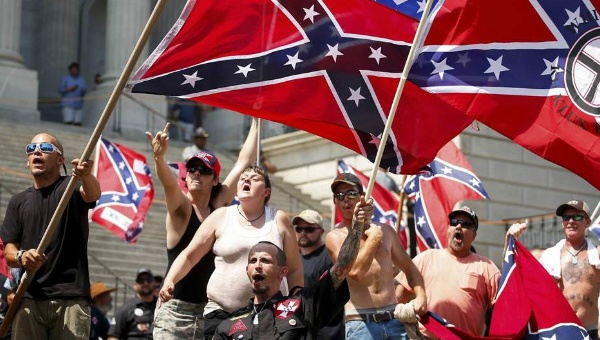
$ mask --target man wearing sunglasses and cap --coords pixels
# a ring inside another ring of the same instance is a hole
[[[539,261],[555,280],[565,297],[588,332],[588,339],[598,339],[598,320],[599,316],[598,301],[600,290],[600,260],[598,250],[585,235],[587,228],[591,225],[590,210],[586,202],[579,200],[572,200],[558,206],[555,214],[561,218],[565,238],[552,247],[547,249],[541,253]],[[520,236],[527,227],[526,223],[517,223],[510,227],[507,234],[516,237]]]
[[[90,332],[90,289],[87,248],[89,230],[88,217],[88,210],[94,207],[101,193],[100,186],[97,180],[91,173],[93,161],[72,160],[73,174],[79,181],[67,205],[53,236],[47,246],[44,254],[37,253],[36,249],[68,185],[69,176],[61,176],[60,171],[65,161],[62,145],[56,137],[42,132],[34,137],[25,149],[27,156],[27,165],[33,177],[33,186],[14,196],[9,201],[4,221],[0,230],[0,236],[4,242],[6,258],[9,266],[16,268],[22,267],[33,276],[13,322],[13,338],[24,339],[88,339]]]
[[[257,122],[255,118],[247,138],[232,169],[223,182],[219,180],[221,166],[216,156],[210,152],[200,151],[189,158],[185,164],[185,185],[187,192],[182,191],[165,158],[169,143],[168,133],[169,123],[153,137],[151,133],[146,133],[152,146],[157,174],[163,186],[167,208],[166,227],[166,237],[168,261],[168,272],[176,258],[187,247],[205,219],[216,209],[230,204],[236,193],[238,180],[244,169],[256,159],[257,141]],[[209,279],[215,268],[215,254],[210,250],[189,272],[183,279],[176,284],[172,293],[173,299],[158,305],[154,327],[154,339],[203,339],[205,321],[203,317],[204,308],[208,300],[206,291]]]
[[[482,336],[485,330],[485,321],[486,311],[492,306],[498,287],[500,272],[492,261],[469,250],[477,234],[478,224],[478,218],[475,212],[466,205],[455,209],[448,215],[449,225],[447,232],[448,247],[444,249],[429,249],[416,256],[413,261],[423,276],[428,298],[428,310],[437,313],[446,319],[452,324],[476,336]],[[398,301],[402,302],[409,298],[412,292],[403,273],[396,277],[398,284],[396,290]],[[422,327],[420,332],[429,337],[435,338]]]
[[[421,275],[403,248],[394,229],[388,225],[371,223],[370,219],[364,222],[364,233],[361,238],[359,253],[347,277],[351,300],[345,305],[345,318],[346,338],[363,340],[374,339],[406,339],[406,332],[403,322],[416,322],[418,315],[426,313],[427,301]],[[342,173],[336,177],[331,185],[335,207],[341,212],[343,219],[326,237],[326,245],[333,262],[337,262],[339,250],[352,227],[354,206],[364,198],[363,186],[357,177],[350,173]],[[416,293],[415,299],[408,304],[397,304],[395,294],[393,281],[395,273],[394,267],[406,273],[411,287]],[[395,319],[395,314],[402,312],[401,320]],[[372,216],[372,205],[369,201],[370,208],[369,212]]]

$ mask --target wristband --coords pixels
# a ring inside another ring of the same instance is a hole
[[[22,261],[22,257],[26,251],[21,249],[21,250],[18,251],[15,257],[15,261],[17,262],[20,267],[23,267]]]

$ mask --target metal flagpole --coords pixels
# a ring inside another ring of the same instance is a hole
[[[260,159],[261,155],[261,143],[262,123],[262,118],[258,118],[257,121],[257,141],[256,160],[256,165],[259,166],[261,165]]]
[[[158,0],[153,11],[136,44],[114,89],[84,150],[80,160],[88,160],[90,157],[106,125],[122,91],[148,39],[153,28],[166,4],[167,0]],[[43,254],[51,240],[66,207],[72,195],[77,183],[77,178],[72,175],[63,195],[36,250],[39,254]],[[0,336],[5,336],[24,295],[35,273],[35,270],[27,270],[22,277],[20,284],[15,294],[14,299],[0,327]]]
[[[422,16],[420,21],[411,47],[395,94],[381,139],[382,143],[380,143],[376,157],[374,161],[374,166],[369,181],[365,196],[367,200],[370,198],[374,185],[376,176],[390,130],[400,99],[404,87],[417,50],[417,45],[420,45],[421,40],[426,23],[433,1],[434,0],[427,0]]]

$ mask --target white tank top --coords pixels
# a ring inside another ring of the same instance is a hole
[[[265,206],[265,223],[261,228],[251,229],[244,228],[239,224],[237,206],[227,206],[226,220],[222,235],[215,241],[212,251],[215,255],[215,269],[209,280],[207,287],[208,302],[204,310],[204,315],[218,309],[222,309],[228,312],[232,312],[247,305],[249,301],[253,296],[252,288],[246,273],[246,269],[249,251],[252,247],[260,241],[269,241],[283,249],[283,243],[275,219],[277,209]],[[288,295],[287,283],[284,279],[281,286],[283,295]]]

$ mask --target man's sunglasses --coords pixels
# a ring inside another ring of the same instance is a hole
[[[187,167],[187,172],[189,173],[193,173],[198,172],[202,175],[211,175],[213,174],[213,170],[205,166],[199,165],[195,165],[193,166]]]
[[[138,278],[136,281],[136,283],[141,284],[149,283],[153,283],[154,281],[154,279],[152,278]]]
[[[562,220],[566,222],[570,221],[572,219],[575,221],[580,221],[584,219],[584,216],[580,214],[576,214],[578,215],[564,215],[562,216]]]
[[[474,225],[471,221],[459,219],[451,219],[450,221],[450,225],[453,226],[458,226],[459,224],[464,228],[469,229],[474,227]]]
[[[62,156],[62,152],[56,146],[51,143],[47,142],[43,142],[41,143],[32,143],[27,145],[26,148],[26,152],[28,155],[34,153],[39,147],[39,150],[43,153],[49,154],[54,152],[56,151],[58,155]]]
[[[312,233],[316,230],[321,228],[315,227],[301,227],[297,226],[296,228],[295,226],[295,232],[299,234],[303,232],[303,231],[308,234]]]
[[[335,198],[340,201],[344,201],[344,200],[346,196],[350,199],[354,199],[358,197],[360,194],[358,191],[354,190],[350,190],[346,192],[339,192],[334,194],[334,198]]]

